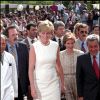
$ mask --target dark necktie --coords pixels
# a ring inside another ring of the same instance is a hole
[[[58,40],[60,48],[62,46],[60,37]]]
[[[32,38],[31,43],[34,43],[34,40]]]
[[[99,74],[100,70],[99,72],[99,67],[96,60],[96,56],[93,56],[93,67],[97,77],[99,80]]]
[[[81,49],[85,54],[86,51],[84,46],[84,42],[83,41],[81,45]]]

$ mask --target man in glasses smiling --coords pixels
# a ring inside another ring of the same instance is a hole
[[[85,41],[88,34],[88,25],[81,23],[78,29],[78,38],[75,43],[75,48],[83,51],[83,52],[87,52],[88,51],[86,43],[86,41]]]

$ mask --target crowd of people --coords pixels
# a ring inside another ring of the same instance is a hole
[[[83,1],[77,2],[70,1],[67,9],[61,2],[58,5],[55,1],[49,8],[41,8],[38,10],[32,10],[20,12],[5,14],[1,14],[0,17],[1,25],[0,23],[1,45],[1,51],[0,49],[1,57],[0,61],[1,65],[1,100],[57,100],[61,100],[63,94],[67,100],[100,100],[100,67],[99,63],[100,49],[99,50],[100,42],[99,36],[100,34],[100,25],[99,27],[100,14],[98,9],[94,9],[91,11],[88,10],[87,5]]]

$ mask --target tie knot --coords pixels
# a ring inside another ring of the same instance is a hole
[[[82,45],[84,45],[84,42],[82,42]]]
[[[60,43],[61,41],[60,37],[59,39],[58,39]]]
[[[94,54],[93,58],[95,59],[96,57]]]
[[[12,49],[15,47],[13,45],[9,47]]]
[[[31,42],[32,43],[35,41],[32,39]]]

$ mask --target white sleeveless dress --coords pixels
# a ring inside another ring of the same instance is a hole
[[[38,40],[38,41],[33,44],[35,50],[36,56],[35,70],[34,75],[34,79],[36,90],[38,95],[38,99],[33,99],[36,100],[60,100],[60,92],[59,79],[57,75],[56,68],[55,69],[56,65],[57,53],[58,48],[58,44],[55,42],[51,40],[50,39],[50,44],[46,46],[44,45]]]

